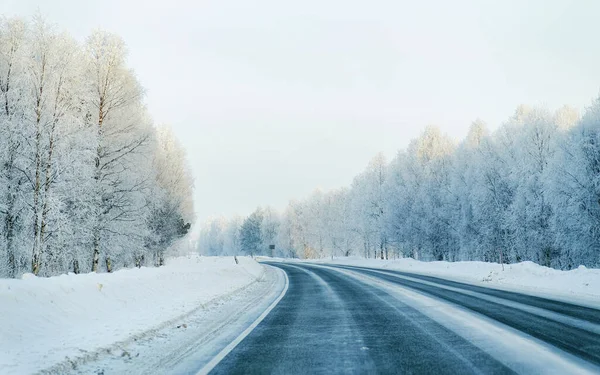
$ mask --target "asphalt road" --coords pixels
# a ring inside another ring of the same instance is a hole
[[[287,272],[290,287],[284,297],[263,321],[247,336],[212,370],[211,374],[329,374],[342,373],[463,374],[480,373],[506,374],[514,372],[478,347],[382,289],[331,268],[315,267],[299,264],[273,264]],[[360,272],[383,279],[401,282],[395,275],[379,273],[361,268]]]
[[[376,277],[461,306],[518,330],[592,363],[600,366],[600,327],[595,327],[595,331],[590,331],[590,327],[594,328],[600,321],[600,310],[590,308],[528,295],[460,283],[433,277],[395,271],[387,271],[383,272],[361,267],[340,267]],[[548,310],[573,319],[563,319],[559,321],[547,318],[555,314],[536,315],[517,307],[507,305],[505,301],[516,302],[520,305],[530,306],[539,311]],[[397,276],[403,276],[429,282],[426,284]],[[483,299],[478,294],[495,297],[492,301]],[[449,290],[438,285],[449,286],[458,290]],[[464,290],[475,292],[475,295],[465,294]],[[574,326],[578,321],[583,323],[579,327]]]

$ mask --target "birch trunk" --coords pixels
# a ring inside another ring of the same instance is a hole
[[[40,198],[41,189],[42,145],[42,98],[44,89],[45,79],[46,56],[42,54],[42,59],[39,82],[39,87],[36,91],[36,106],[35,110],[36,116],[36,120],[35,165],[35,172],[33,198],[33,233],[34,237],[32,255],[32,273],[38,275],[40,271],[42,259],[42,246],[40,232],[41,225],[40,224],[41,215]]]

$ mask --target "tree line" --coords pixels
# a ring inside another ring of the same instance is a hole
[[[317,190],[304,200],[292,200],[283,212],[260,208],[247,218],[213,218],[202,227],[199,247],[202,252],[213,254],[255,253],[288,257],[312,258],[355,255],[374,258],[412,257],[416,259],[453,261],[468,260],[515,262],[532,261],[542,265],[562,269],[571,269],[580,265],[600,267],[600,98],[593,101],[581,117],[575,109],[566,106],[554,112],[520,105],[513,115],[492,133],[481,119],[473,122],[465,139],[458,143],[431,125],[389,162],[380,154],[374,157],[363,172],[355,177],[350,187],[324,192]],[[267,244],[276,244],[276,250],[272,255]]]
[[[144,92],[134,73],[126,64],[126,46],[119,36],[99,30],[92,32],[82,44],[37,15],[30,21],[19,18],[0,18],[0,277],[17,277],[26,272],[47,276],[68,272],[112,271],[122,267],[163,264],[165,250],[177,239],[186,234],[193,218],[192,181],[183,149],[168,127],[155,127],[143,102]]]

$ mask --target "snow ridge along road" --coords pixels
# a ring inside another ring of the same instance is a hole
[[[258,325],[211,370],[211,374],[250,373],[302,374],[309,373],[434,373],[439,374],[502,373],[545,373],[566,374],[600,373],[600,310],[527,295],[497,290],[419,275],[357,267],[268,262],[285,271],[290,281],[287,292]]]
[[[248,286],[218,300],[203,305],[193,313],[176,321],[160,330],[153,332],[146,337],[141,337],[113,347],[111,351],[98,354],[95,359],[79,363],[76,368],[66,371],[64,366],[47,373],[96,374],[194,374],[201,368],[218,356],[221,349],[230,343],[272,305],[274,300],[280,297],[285,286],[286,274],[277,268],[264,265],[265,270],[263,277]]]
[[[203,257],[191,254],[187,256],[169,259],[166,266],[135,269],[125,269],[112,273],[71,274],[45,278],[28,275],[21,279],[0,279],[0,315],[9,323],[0,325],[0,374],[106,374],[195,373],[255,320],[280,295],[285,283],[285,273],[280,269],[260,264],[249,257],[238,257],[237,264],[232,257]]]

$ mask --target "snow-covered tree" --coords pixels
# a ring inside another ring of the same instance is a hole
[[[118,36],[96,30],[82,46],[37,15],[30,23],[17,18],[0,20],[0,277],[15,277],[25,272],[47,276],[63,272],[87,270],[100,271],[141,264],[152,255],[157,265],[162,264],[164,251],[177,239],[187,232],[193,219],[192,198],[193,186],[182,148],[169,131],[155,129],[143,103],[143,92],[133,73],[125,64],[125,45]]]
[[[264,213],[262,209],[258,208],[249,216],[245,219],[240,229],[240,243],[242,252],[251,256],[257,255],[265,253],[265,251],[262,239],[262,225],[264,217]]]
[[[550,261],[553,266],[570,269],[581,264],[592,266],[600,266],[600,97],[589,107],[578,125],[570,129],[563,139],[551,165],[549,175],[552,180],[549,189],[549,197],[554,214],[552,221],[552,230],[555,236],[556,253],[552,254]]]

